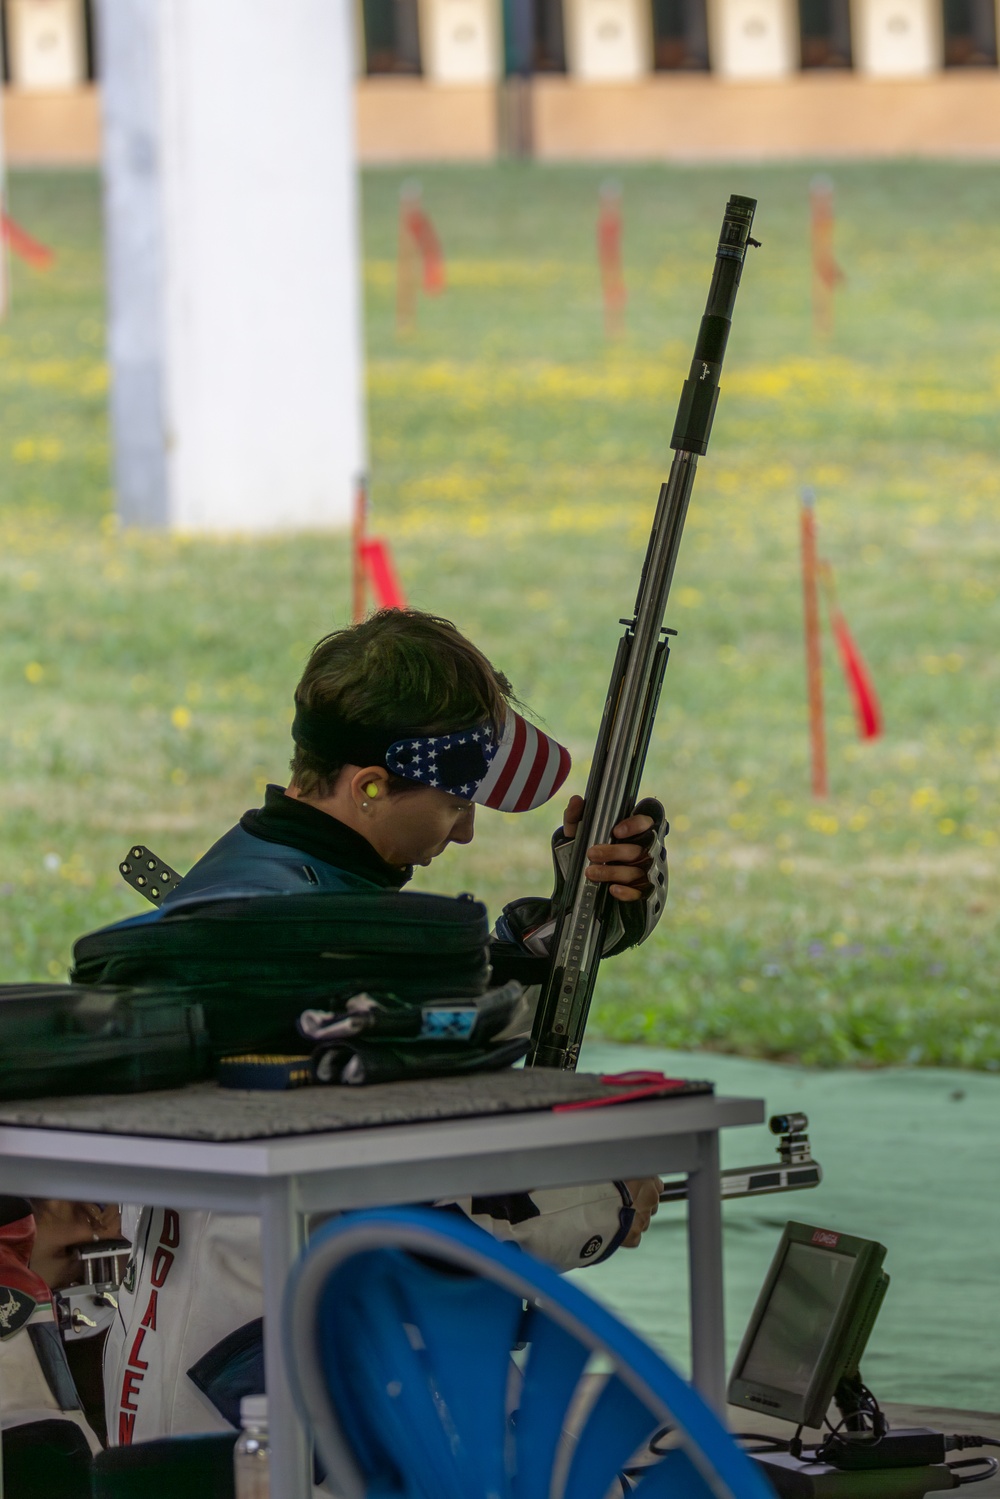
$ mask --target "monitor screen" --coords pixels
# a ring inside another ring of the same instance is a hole
[[[889,1280],[880,1268],[886,1250],[878,1243],[807,1225],[788,1223],[753,1312],[735,1364],[729,1386],[729,1401],[794,1422],[810,1425],[820,1424],[840,1380],[855,1370]]]
[[[844,1256],[811,1246],[790,1242],[742,1372],[744,1378],[805,1395],[833,1320],[841,1305],[849,1283],[852,1261]]]

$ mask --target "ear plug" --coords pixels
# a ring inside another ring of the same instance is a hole
[[[375,800],[379,792],[379,784],[373,781],[369,783],[364,789],[366,795]]]

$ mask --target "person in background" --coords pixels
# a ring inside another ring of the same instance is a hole
[[[71,1257],[64,1235],[52,1234],[48,1249],[36,1254],[36,1224],[30,1201],[20,1197],[0,1196],[0,1427],[3,1457],[3,1492],[11,1498],[44,1493],[66,1499],[90,1499],[90,1455],[100,1449],[100,1441],[87,1421],[58,1330],[50,1285],[39,1267],[68,1274]],[[70,1208],[75,1205],[59,1203],[60,1215]]]

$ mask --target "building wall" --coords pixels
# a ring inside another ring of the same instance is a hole
[[[562,0],[567,72],[536,75],[532,87],[533,152],[543,160],[711,159],[865,155],[1000,156],[1000,71],[995,67],[943,68],[942,0],[850,0],[853,69],[801,69],[797,0],[706,0],[711,72],[653,72],[651,0]],[[362,47],[355,95],[358,147],[362,163],[492,160],[499,154],[503,52],[500,0],[415,0],[423,76],[367,75]],[[13,83],[3,91],[3,126],[9,164],[98,162],[100,145],[98,90],[82,82],[79,12],[84,0],[6,0],[7,41]],[[28,44],[42,36],[30,13],[42,3],[46,16],[66,23],[64,44],[54,50],[69,86],[57,90],[45,76],[42,50]]]
[[[812,156],[877,157],[913,154],[942,157],[1000,157],[1000,75],[983,73],[972,76],[949,74],[926,79],[886,80],[839,73],[800,74],[780,80],[740,82],[709,76],[654,77],[626,85],[583,86],[562,78],[537,79],[534,87],[536,156],[546,161],[658,159],[675,160],[793,159]]]
[[[39,165],[98,165],[101,146],[99,90],[95,87],[84,85],[61,91],[45,91],[4,88],[2,95],[3,120],[2,128],[7,164],[13,167]]]
[[[356,128],[360,158],[366,165],[403,160],[480,161],[493,160],[498,152],[498,107],[496,86],[492,83],[465,84],[433,83],[422,78],[388,77],[359,77],[356,86]]]

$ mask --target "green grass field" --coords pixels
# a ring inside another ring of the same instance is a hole
[[[807,189],[814,167],[623,168],[628,334],[613,348],[603,338],[593,242],[600,169],[517,166],[422,171],[424,198],[449,255],[449,291],[420,305],[416,332],[401,342],[394,331],[395,218],[401,172],[369,172],[363,183],[374,524],[390,541],[411,602],[451,617],[505,668],[522,698],[573,749],[582,790],[619,625],[632,603],[679,392],[704,302],[722,207],[730,191],[757,195],[759,238],[738,302],[711,451],[699,472],[667,622],[679,629],[646,778],[671,809],[672,895],[667,917],[647,947],[604,967],[591,1030],[611,1038],[832,1064],[936,1063],[997,1068],[999,672],[996,647],[1000,501],[1000,193],[995,166],[897,163],[836,166],[838,257],[846,272],[832,339],[817,343],[811,330]],[[46,275],[15,265],[12,312],[0,327],[0,691],[0,932],[6,981],[63,975],[77,934],[140,908],[115,867],[131,840],[144,840],[182,870],[285,770],[292,686],[313,640],[349,618],[348,553],[344,536],[214,541],[118,531],[109,482],[98,181],[87,173],[13,175],[10,211],[59,255]],[[798,552],[798,496],[814,485],[822,549],[836,569],[841,603],[881,692],[886,736],[862,747],[830,646],[825,656],[831,796],[819,804],[809,794]],[[483,813],[475,846],[449,852],[419,883],[442,891],[473,890],[490,904],[545,887],[550,809],[517,820]]]

